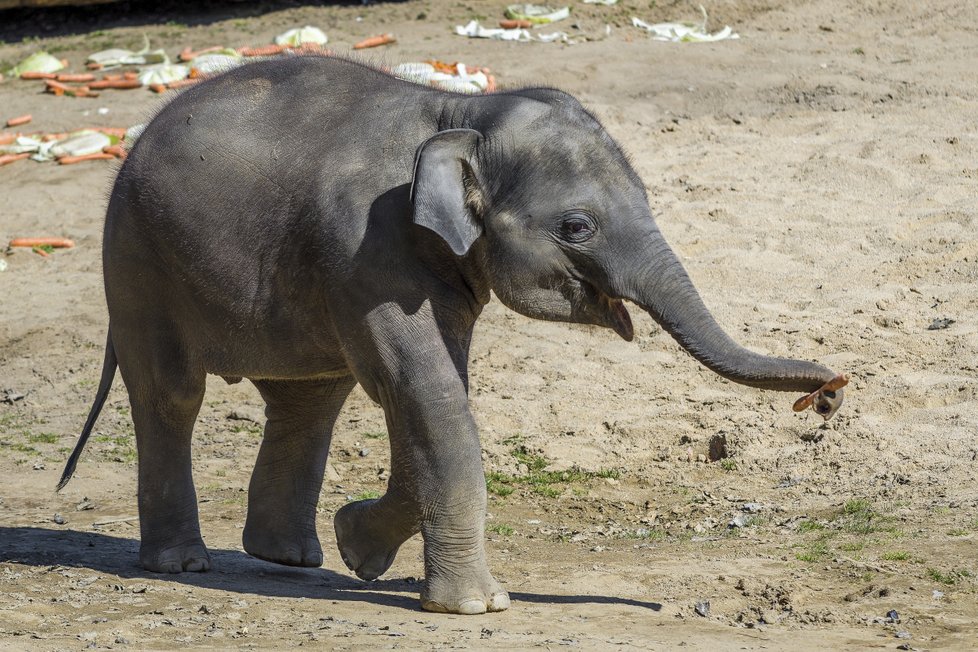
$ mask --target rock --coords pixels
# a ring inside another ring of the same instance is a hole
[[[776,611],[772,610],[765,610],[761,615],[760,620],[765,624],[772,625],[777,624],[778,620],[778,615]]]
[[[742,511],[750,514],[757,513],[762,511],[763,507],[760,503],[752,502],[747,502],[742,505],[741,508]]]
[[[249,421],[258,424],[262,423],[262,418],[257,411],[245,408],[231,410],[226,416],[227,419],[232,420]]]
[[[78,503],[75,507],[76,511],[83,511],[92,510],[95,508],[95,504],[88,499],[88,497],[84,497],[82,501]]]
[[[16,401],[22,400],[26,397],[24,394],[12,389],[6,389],[1,393],[0,398],[3,402],[12,405]]]
[[[370,450],[367,448],[361,448],[358,453],[360,457],[366,457],[370,454]]]
[[[325,476],[328,481],[333,482],[338,482],[342,480],[342,476],[336,470],[331,463],[327,462],[325,470]]]
[[[710,439],[709,446],[709,460],[714,462],[729,457],[729,453],[727,443],[726,436],[722,434],[717,434]]]
[[[53,522],[59,525],[63,525],[67,523],[67,519],[59,513],[55,513],[53,517]]]
[[[33,465],[33,470],[45,470],[45,466],[43,462],[35,462]]]
[[[889,610],[886,615],[887,620],[892,623],[900,623],[900,616],[896,610]]]
[[[902,631],[897,631],[895,634],[896,638],[903,639],[909,639],[913,636],[909,633],[911,632],[901,630]]]
[[[949,328],[949,326],[955,323],[955,320],[950,318],[936,318],[927,326],[927,330],[931,331],[936,330],[941,330]]]
[[[749,523],[749,516],[742,514],[738,514],[732,519],[728,522],[728,528],[741,528],[746,527]]]
[[[696,457],[696,461],[701,463],[705,463],[707,460],[707,456],[703,454],[698,454]]]
[[[114,639],[116,644],[124,645],[128,645],[129,643],[128,639],[122,636],[118,636]]]
[[[697,614],[702,617],[709,617],[710,611],[710,602],[705,600],[699,601],[694,605],[694,609]]]

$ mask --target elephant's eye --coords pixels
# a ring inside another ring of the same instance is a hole
[[[578,214],[564,218],[561,223],[559,229],[559,234],[563,240],[575,243],[581,243],[586,241],[594,235],[594,226],[592,220],[587,216]]]

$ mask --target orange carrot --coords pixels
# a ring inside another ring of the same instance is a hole
[[[25,153],[0,155],[0,166],[7,165],[14,162],[28,158],[31,154],[28,152],[23,152]]]
[[[499,26],[504,29],[515,29],[519,28],[524,29],[528,29],[532,27],[532,23],[528,20],[522,20],[506,19],[499,21]]]
[[[138,73],[134,71],[128,71],[123,73],[123,78],[127,80],[133,80],[138,79]]]
[[[222,50],[224,46],[214,46],[195,51],[188,46],[181,51],[178,56],[181,61],[189,61],[201,55]]]
[[[13,142],[23,134],[16,132],[11,132],[9,133],[0,134],[0,145],[5,145],[9,144]]]
[[[46,90],[59,96],[65,94],[69,88],[68,86],[62,83],[56,81],[52,79],[45,79]]]
[[[28,114],[23,115],[8,119],[6,123],[6,127],[11,127],[20,126],[32,122],[32,115]]]
[[[50,253],[49,253],[39,246],[34,246],[36,247],[32,247],[32,251],[37,254],[41,256],[46,258],[50,257]]]
[[[111,145],[103,148],[103,152],[110,154],[117,158],[121,159],[125,159],[127,155],[126,149],[119,145]]]
[[[9,247],[32,247],[49,246],[53,248],[71,248],[75,246],[74,240],[58,237],[26,237],[12,239],[9,243]]]
[[[86,68],[93,71],[97,71],[102,69],[104,67],[103,64],[95,62],[89,62],[86,64]]]
[[[67,59],[61,59],[60,61],[62,65],[62,67],[67,68],[69,65],[69,63]]]
[[[61,139],[67,138],[68,134],[66,133],[51,133],[49,134],[44,134],[42,137],[42,141],[47,142],[58,140],[63,140]]]
[[[395,43],[396,41],[395,37],[391,34],[385,34],[368,38],[357,43],[352,46],[353,49],[362,49],[376,47],[388,44]]]
[[[158,93],[162,93],[167,90],[165,85],[158,83],[153,83],[148,86],[153,92]]]
[[[102,81],[119,81],[124,79],[123,74],[103,74]]]
[[[100,152],[91,154],[75,156],[65,156],[58,159],[59,164],[64,165],[68,165],[91,160],[112,160],[116,158],[114,155],[103,152]]]
[[[92,82],[87,86],[91,89],[133,89],[142,87],[142,84],[137,80],[130,80],[120,79],[114,80],[104,79],[99,81]]]
[[[167,84],[167,89],[177,89],[193,85],[200,82],[205,79],[202,77],[198,77],[196,78],[187,78],[180,80],[175,81]]]
[[[255,48],[247,47],[238,48],[237,50],[239,54],[245,57],[270,56],[280,54],[286,50],[284,46],[272,44]]]
[[[20,74],[20,78],[26,80],[53,79],[57,77],[56,73],[49,73],[34,71],[28,71]]]
[[[77,74],[58,74],[55,79],[60,82],[73,82],[73,83],[94,81],[96,79],[94,74],[89,73]]]
[[[487,74],[487,85],[484,93],[493,93],[496,91],[497,87],[495,76],[491,74]]]

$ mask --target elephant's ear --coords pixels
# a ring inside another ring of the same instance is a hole
[[[482,194],[471,163],[477,144],[481,138],[481,133],[470,129],[452,129],[437,133],[425,141],[417,150],[411,194],[414,210],[414,221],[438,234],[458,256],[464,255],[483,231],[481,216]]]

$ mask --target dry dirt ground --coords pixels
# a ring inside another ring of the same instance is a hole
[[[493,67],[503,87],[529,82],[552,84],[580,96],[630,152],[663,229],[719,320],[745,345],[762,352],[815,359],[854,375],[847,403],[833,422],[789,410],[794,397],[732,385],[700,367],[647,317],[636,314],[636,342],[628,345],[606,330],[530,321],[492,302],[477,328],[471,369],[473,409],[481,428],[490,491],[488,541],[490,565],[514,598],[509,612],[473,617],[434,615],[418,610],[421,540],[408,542],[384,579],[368,584],[351,577],[336,554],[331,515],[348,500],[383,491],[388,457],[383,415],[359,390],[351,396],[337,426],[318,524],[327,559],[322,569],[289,569],[250,558],[240,548],[247,484],[260,439],[260,402],[253,387],[212,379],[196,430],[194,462],[203,532],[215,560],[210,573],[167,576],[145,573],[137,564],[134,443],[125,390],[117,382],[73,482],[58,495],[53,486],[88,411],[99,375],[106,320],[100,273],[100,229],[114,167],[100,162],[67,167],[22,162],[0,169],[0,239],[38,234],[74,237],[78,247],[48,257],[8,250],[0,277],[0,649],[236,647],[559,649],[974,649],[978,644],[978,406],[978,238],[978,9],[974,2],[727,0],[706,3],[715,30],[729,23],[743,38],[712,44],[655,43],[628,24],[632,14],[652,22],[698,16],[693,3],[621,1],[615,8],[572,3],[575,45],[471,41],[451,34],[451,27],[479,15],[494,23],[503,4],[474,0],[338,6],[221,6],[211,14],[124,15],[118,5],[84,10],[50,26],[56,36],[22,40],[24,13],[0,18],[0,60],[11,63],[43,46],[80,68],[87,53],[113,45],[138,46],[144,33],[173,56],[184,46],[263,44],[288,27],[310,24],[324,28],[338,53],[372,33],[393,32],[399,43],[370,55],[373,61],[458,60]],[[160,100],[148,91],[108,91],[96,100],[43,96],[36,81],[0,83],[0,118],[31,112],[38,130],[62,131],[89,125],[126,126],[143,121]]]

